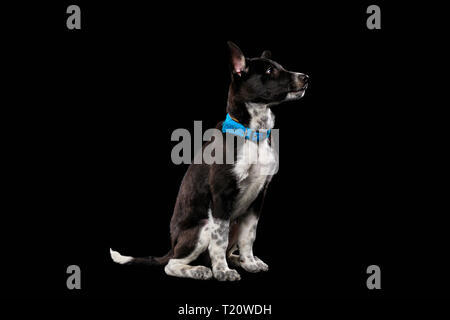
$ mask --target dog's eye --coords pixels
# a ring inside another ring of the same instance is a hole
[[[273,70],[273,69],[271,66],[267,68],[265,73],[267,74],[271,74]]]

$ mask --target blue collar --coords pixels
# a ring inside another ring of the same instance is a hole
[[[270,137],[271,129],[263,129],[258,131],[253,129],[247,128],[235,120],[228,114],[227,115],[222,127],[222,132],[244,137],[247,139],[258,142],[258,141],[263,140]]]

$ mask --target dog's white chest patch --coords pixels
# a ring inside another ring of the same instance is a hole
[[[278,167],[277,155],[266,139],[257,143],[247,140],[244,144],[238,155],[237,161],[233,169],[233,171],[237,179],[239,191],[234,207],[232,218],[234,218],[244,213],[260,193],[266,182],[268,182],[276,171]]]

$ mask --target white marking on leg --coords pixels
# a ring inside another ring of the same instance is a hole
[[[258,219],[254,213],[250,213],[241,220],[240,225],[238,239],[238,245],[240,254],[239,259],[240,266],[245,270],[249,272],[252,272],[267,271],[269,266],[253,255],[253,245],[256,238],[256,231],[257,227]]]
[[[197,243],[194,249],[187,257],[179,259],[170,259],[168,263],[165,268],[166,274],[171,276],[191,278],[202,280],[206,280],[212,278],[212,274],[211,269],[204,266],[191,266],[188,264],[197,259],[199,255],[207,249],[210,241],[210,231],[209,222],[203,226],[199,232],[199,235]]]
[[[228,246],[229,226],[229,221],[220,219],[213,218],[210,210],[209,212],[209,222],[211,230],[211,239],[208,247],[211,260],[212,268],[214,277],[220,281],[233,281],[240,280],[240,276],[237,271],[229,268],[226,259],[226,250]]]

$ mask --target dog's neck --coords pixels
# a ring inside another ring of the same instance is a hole
[[[249,128],[257,130],[264,129],[272,129],[274,126],[274,116],[269,107],[265,104],[249,103],[245,103],[246,107],[250,115]]]
[[[267,129],[271,129],[274,127],[274,123],[275,119],[274,115],[270,109],[266,104],[254,103],[242,103],[236,104],[229,101],[227,107],[227,111],[233,119],[234,118],[238,122],[247,127],[254,130]]]

